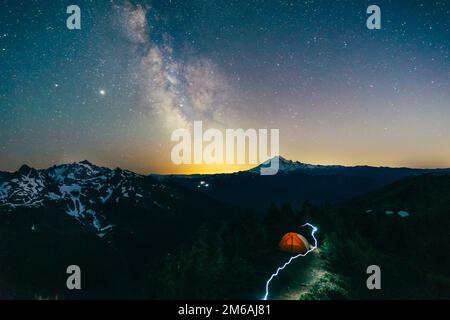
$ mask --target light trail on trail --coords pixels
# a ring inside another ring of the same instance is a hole
[[[277,276],[278,276],[279,272],[286,268],[292,261],[300,257],[304,257],[305,256],[317,248],[317,240],[315,237],[315,233],[318,229],[318,228],[309,223],[305,223],[302,227],[307,226],[311,227],[312,229],[311,235],[314,240],[314,246],[311,247],[307,252],[293,256],[285,263],[280,267],[277,269],[275,273],[273,273],[266,283],[266,291],[263,300],[267,300],[267,299],[269,295],[269,286],[271,281]]]

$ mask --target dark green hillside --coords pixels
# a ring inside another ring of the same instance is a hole
[[[393,183],[392,184],[358,198],[351,202],[351,206],[368,210],[372,209],[383,210],[404,210],[414,212],[419,215],[438,214],[442,214],[442,210],[450,207],[450,174],[427,174],[415,177],[408,177]]]
[[[328,269],[346,278],[346,288],[354,298],[450,298],[450,225],[450,175],[434,174],[407,178],[350,202],[343,206],[317,216],[327,234],[327,240],[323,249],[324,258],[328,261]],[[368,291],[365,285],[365,268],[372,264],[379,265],[382,271],[382,290]],[[405,211],[411,215],[401,217],[398,211]]]

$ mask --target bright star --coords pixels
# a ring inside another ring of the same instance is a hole
[[[100,95],[105,96],[106,95],[106,91],[102,89],[99,91]]]

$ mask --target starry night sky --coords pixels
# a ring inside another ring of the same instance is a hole
[[[203,120],[206,126],[218,128],[280,128],[280,153],[287,158],[309,163],[353,165],[357,164],[422,167],[450,167],[450,1],[318,1],[178,0],[138,1],[31,1],[1,0],[0,5],[0,170],[16,170],[23,162],[38,168],[86,159],[99,165],[116,166],[147,173],[230,171],[233,167],[175,167],[170,160],[170,134],[175,128],[188,127],[195,120]],[[382,30],[366,29],[366,9],[371,3],[381,7]],[[67,30],[66,7],[76,3],[81,9],[81,30]]]

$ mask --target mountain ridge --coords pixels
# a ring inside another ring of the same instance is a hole
[[[290,203],[295,206],[301,206],[303,202],[308,201],[318,204],[326,202],[337,203],[382,187],[404,177],[431,173],[450,172],[449,169],[426,169],[354,166],[353,167],[312,165],[286,159],[279,156],[280,172],[272,176],[260,176],[259,171],[260,167],[266,165],[268,161],[249,170],[222,174],[175,175],[141,174],[117,167],[113,169],[96,165],[86,160],[66,164],[54,165],[45,169],[35,169],[25,164],[14,172],[0,172],[0,208],[9,212],[18,207],[35,208],[46,206],[56,206],[83,224],[92,225],[100,235],[101,230],[109,225],[101,212],[106,204],[112,201],[140,201],[145,198],[151,199],[150,192],[159,186],[164,189],[168,185],[202,194],[217,201],[233,206],[239,206],[263,212],[273,203],[278,204]],[[166,209],[171,206],[157,199],[152,199],[152,204]],[[166,203],[172,203],[174,199],[165,199]]]
[[[279,155],[280,156],[275,156],[261,163],[250,169],[233,172],[215,173],[211,173],[203,174],[199,173],[185,174],[174,174],[170,173],[166,174],[152,173],[138,173],[132,170],[126,169],[119,167],[111,167],[99,166],[85,159],[77,162],[72,162],[57,164],[55,164],[49,167],[37,169],[25,163],[23,164],[15,171],[0,170],[0,174],[10,174],[22,170],[32,169],[38,171],[47,170],[56,167],[75,165],[80,165],[89,166],[102,169],[117,170],[132,172],[139,175],[170,176],[198,176],[221,175],[226,175],[247,172],[255,173],[259,174],[259,169],[262,167],[268,166],[270,161],[278,158],[280,164],[279,168],[281,172],[286,171],[294,171],[304,169],[304,170],[325,169],[340,169],[363,168],[390,169],[428,170],[450,171],[450,167],[435,167],[431,168],[402,166],[398,167],[392,166],[357,165],[344,165],[336,164],[330,165],[312,164],[303,162],[296,160],[291,160]]]
[[[112,169],[97,166],[87,161],[77,163],[56,165],[46,169],[36,170],[24,164],[15,172],[0,175],[0,214],[7,213],[5,220],[14,219],[12,213],[20,212],[25,216],[27,221],[41,219],[37,216],[30,217],[31,210],[37,210],[45,212],[65,213],[65,215],[53,215],[59,220],[68,218],[72,219],[100,237],[104,236],[114,228],[113,220],[117,218],[111,212],[128,210],[133,211],[174,216],[179,215],[183,212],[183,208],[199,208],[199,212],[207,212],[208,205],[214,208],[218,207],[215,200],[210,199],[204,194],[195,192],[173,184],[169,181],[161,181],[150,175],[142,175],[118,168]],[[42,225],[48,225],[49,221],[45,221]]]
[[[273,203],[280,205],[290,203],[296,207],[301,206],[306,201],[310,201],[316,204],[320,204],[325,202],[336,203],[348,200],[354,197],[387,185],[404,177],[429,173],[450,172],[450,169],[419,169],[402,167],[398,168],[362,166],[327,166],[306,164],[279,157],[280,169],[277,174],[264,176],[260,175],[260,168],[269,162],[269,160],[264,163],[249,170],[226,174],[190,175],[161,175],[157,177],[162,180],[170,180],[190,189],[201,191],[213,198],[223,202],[246,207],[262,212],[266,211]]]

